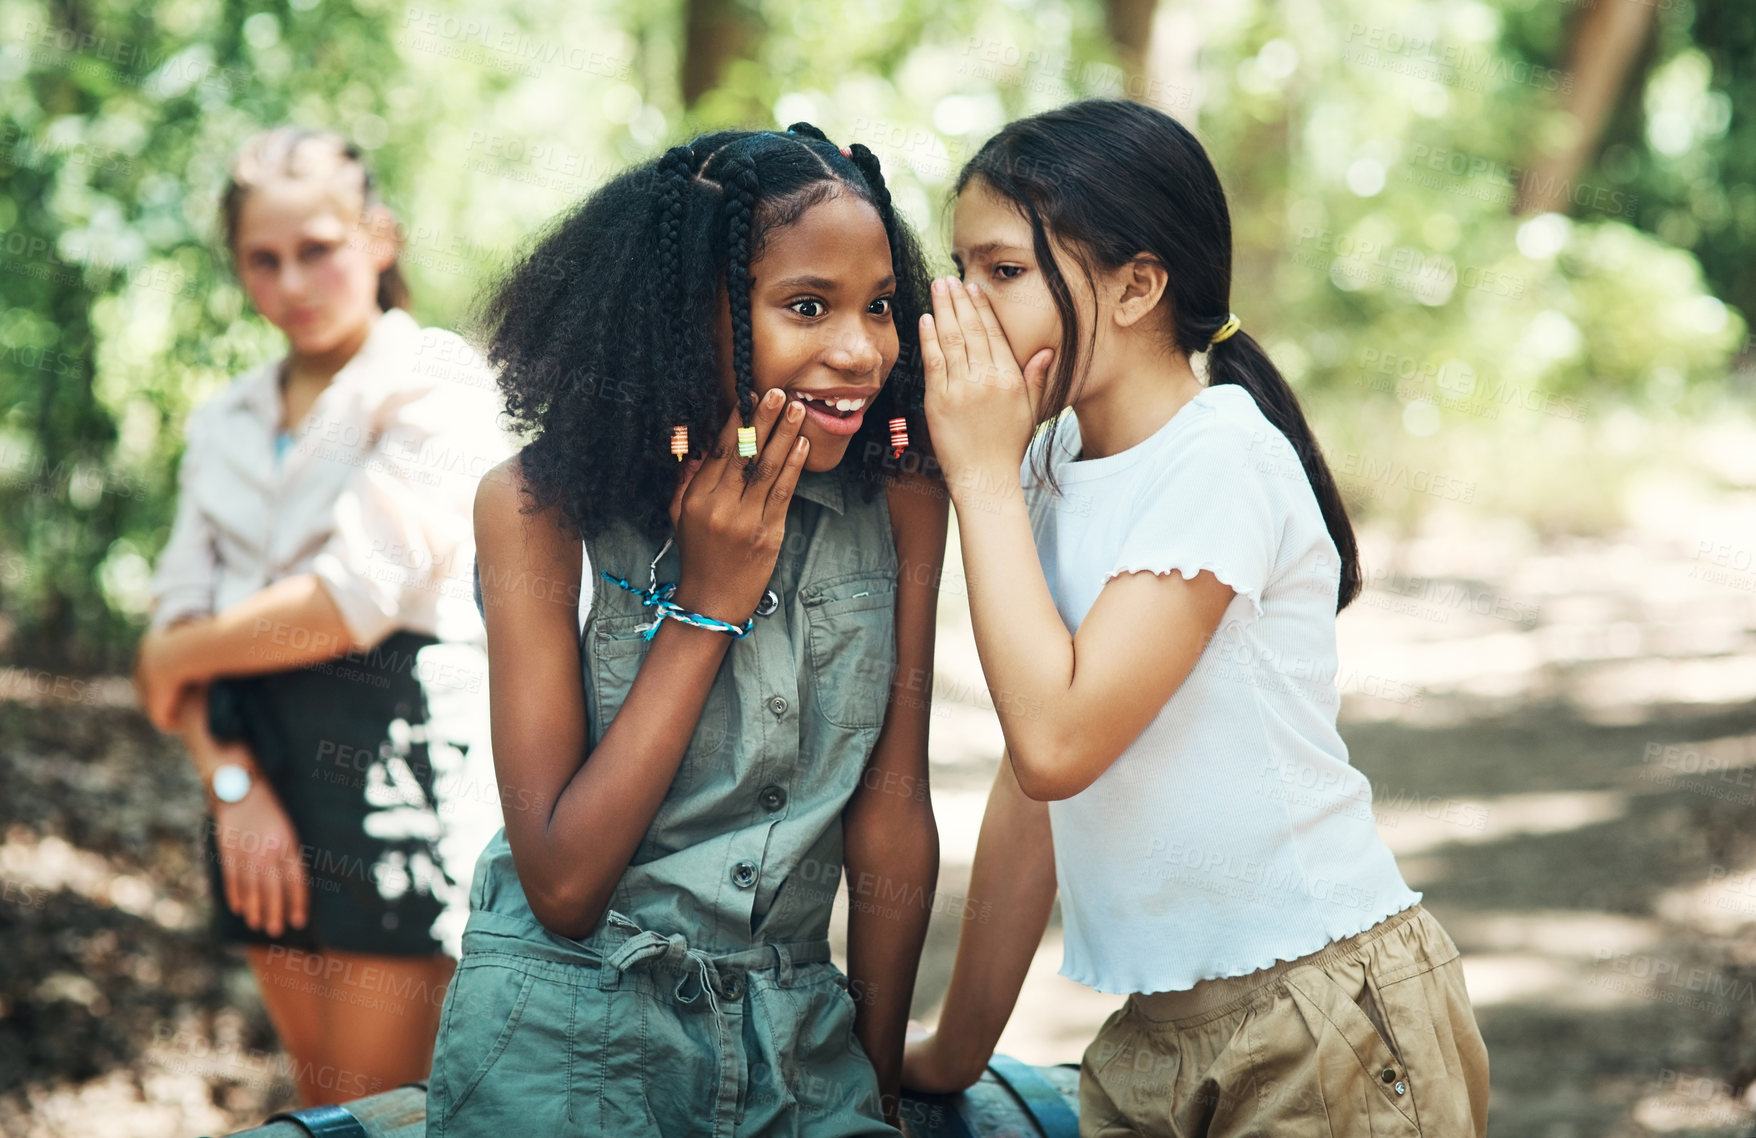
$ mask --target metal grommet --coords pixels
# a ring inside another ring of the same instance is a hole
[[[765,590],[755,609],[755,616],[766,617],[773,614],[779,608],[779,596],[772,590]]]
[[[1386,1067],[1381,1073],[1381,1078],[1383,1082],[1388,1083],[1394,1082],[1396,1078],[1396,1074],[1393,1068]]]
[[[1404,1081],[1399,1081],[1394,1084],[1394,1090],[1397,1095],[1401,1096],[1407,1094],[1407,1087]]]
[[[759,796],[759,803],[767,812],[777,812],[785,806],[787,797],[785,789],[779,786],[772,785],[763,789]]]
[[[747,860],[741,860],[734,865],[731,876],[734,884],[740,888],[748,888],[754,884],[757,878],[757,872],[758,868],[755,863]]]

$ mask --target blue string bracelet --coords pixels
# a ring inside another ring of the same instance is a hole
[[[651,641],[660,623],[668,618],[696,627],[725,633],[739,640],[753,630],[754,618],[747,619],[742,627],[685,609],[671,601],[677,587],[676,583],[658,584],[656,577],[658,563],[673,544],[674,538],[668,538],[649,565],[649,588],[640,589],[621,577],[606,571],[600,573],[605,579],[639,597],[643,607],[653,608],[656,612],[651,622],[636,626],[643,634],[643,640]]]
[[[649,641],[656,632],[659,623],[665,619],[673,619],[691,626],[724,633],[740,640],[753,629],[754,621],[751,617],[740,626],[685,609],[669,600],[675,589],[674,583],[663,586],[661,597],[654,604],[655,616],[644,636]]]
[[[691,626],[724,633],[740,640],[754,628],[754,618],[749,618],[740,626],[685,609],[671,600],[677,587],[676,582],[659,585],[656,581],[656,565],[665,550],[661,549],[659,556],[653,559],[652,576],[649,588],[641,589],[623,578],[607,571],[600,572],[605,579],[640,598],[642,606],[654,609],[654,616],[651,622],[636,627],[643,631],[643,639],[649,642],[664,619],[672,619]]]

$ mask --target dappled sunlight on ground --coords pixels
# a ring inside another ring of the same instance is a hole
[[[1373,814],[1406,875],[1463,950],[1466,977],[1492,1055],[1492,1135],[1536,1138],[1745,1133],[1755,1122],[1746,1088],[1756,1076],[1756,791],[1756,565],[1756,494],[1658,474],[1630,479],[1627,529],[1601,537],[1538,537],[1520,523],[1434,508],[1411,534],[1361,527],[1366,592],[1338,621],[1344,737],[1374,786]],[[960,596],[942,605],[934,729],[934,802],[942,826],[942,890],[965,890],[980,816],[1000,749]],[[1060,978],[1060,934],[1052,921],[1001,1048],[1035,1063],[1073,1062],[1119,1001]],[[931,1022],[947,981],[956,932],[950,913],[936,916],[917,993],[917,1015]],[[1718,462],[1746,465],[1756,469],[1737,446],[1720,446]]]
[[[1458,943],[1493,1063],[1492,1134],[1514,1138],[1744,1134],[1756,1119],[1756,825],[1756,565],[1756,494],[1656,476],[1631,479],[1628,529],[1597,538],[1537,536],[1521,524],[1435,509],[1408,534],[1363,527],[1367,591],[1339,620],[1343,736],[1374,787],[1373,815],[1409,880]],[[127,1134],[150,1138],[228,1131],[293,1104],[291,1075],[242,960],[206,938],[207,892],[199,861],[200,793],[186,759],[131,710],[126,680],[111,677],[79,688],[15,669],[0,671],[0,881],[9,967],[0,971],[0,1134]],[[941,834],[941,893],[917,984],[915,1016],[932,1023],[945,991],[979,826],[1001,743],[970,634],[954,540],[941,614],[933,723],[933,799]],[[1061,935],[1057,917],[1039,950],[1000,1049],[1032,1063],[1074,1062],[1120,1000],[1060,977]],[[454,772],[453,850],[477,849],[493,827],[476,807],[495,802],[491,757],[478,749]],[[831,932],[845,967],[844,893]],[[1721,465],[1745,461],[1722,445]]]

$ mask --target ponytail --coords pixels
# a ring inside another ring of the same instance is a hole
[[[1208,349],[1208,385],[1235,384],[1248,392],[1265,418],[1292,443],[1313,490],[1327,528],[1341,558],[1337,603],[1338,613],[1358,597],[1362,584],[1356,539],[1343,502],[1321,450],[1305,418],[1296,395],[1259,343],[1239,329]]]
[[[380,272],[377,285],[376,302],[381,309],[387,311],[393,308],[400,308],[406,311],[411,308],[411,295],[405,279],[401,273],[399,263],[393,261],[388,267]]]

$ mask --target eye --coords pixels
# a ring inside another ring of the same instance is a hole
[[[250,255],[248,259],[248,264],[251,268],[264,271],[271,271],[275,269],[278,263],[278,259],[274,254],[266,252],[257,252]]]
[[[333,248],[330,243],[313,243],[303,244],[299,251],[300,260],[307,263],[318,260],[329,255]]]
[[[813,298],[807,298],[790,303],[789,308],[797,312],[801,306],[813,306],[819,311],[813,312],[799,312],[800,315],[812,320],[821,314],[821,310],[825,307],[823,302],[819,299]]]
[[[887,317],[891,315],[894,302],[894,296],[886,296],[875,299],[869,307],[869,311],[873,306],[883,306],[882,311],[871,313],[874,315],[879,315]]]
[[[994,272],[1003,280],[1014,280],[1026,270],[1023,266],[1001,264],[996,266]]]

